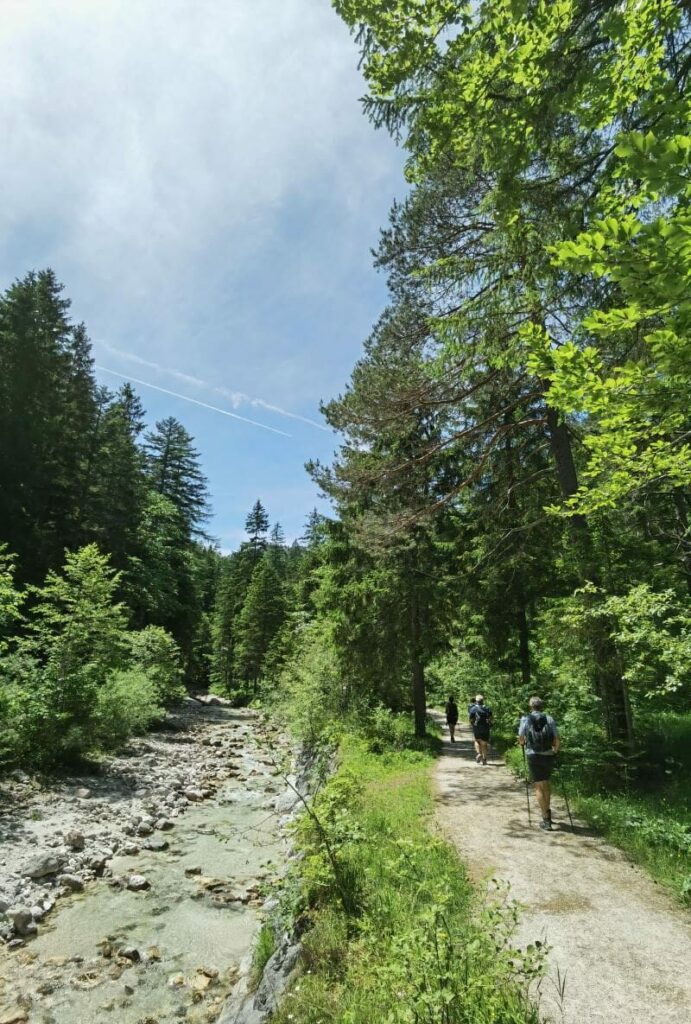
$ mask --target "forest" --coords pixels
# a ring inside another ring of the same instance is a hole
[[[462,706],[481,688],[495,711],[497,742],[510,749],[518,720],[533,692],[545,698],[564,735],[564,763],[580,812],[665,882],[683,902],[691,900],[691,757],[691,423],[690,25],[688,7],[673,0],[458,3],[454,0],[333,0],[357,40],[367,87],[365,115],[407,149],[407,190],[381,231],[374,262],[387,281],[389,298],[344,389],[321,408],[340,445],[331,463],[306,466],[329,503],[329,514],[306,511],[304,537],[289,543],[259,499],[246,517],[247,541],[225,555],[206,532],[210,500],[193,437],[172,416],[146,431],[141,401],[128,383],[113,394],[95,382],[87,328],[70,318],[70,306],[52,269],[30,271],[5,290],[0,307],[0,765],[56,770],[109,749],[154,723],[185,690],[211,690],[241,705],[264,706],[312,746],[348,734],[366,738],[367,750],[427,751],[436,734],[427,713],[454,693]]]
[[[390,298],[343,393],[322,407],[341,444],[332,464],[306,467],[331,501],[332,516],[309,515],[304,537],[288,546],[259,500],[247,516],[247,541],[224,557],[205,533],[210,498],[192,437],[172,416],[145,432],[143,406],[129,383],[113,394],[95,383],[87,328],[70,319],[70,304],[52,270],[32,271],[9,287],[0,301],[0,535],[2,539],[0,749],[6,763],[51,764],[83,754],[146,724],[184,687],[213,687],[242,703],[294,690],[293,703],[318,723],[353,713],[413,712],[417,736],[425,734],[427,705],[452,690],[465,700],[481,682],[510,730],[531,691],[545,693],[594,773],[606,762],[614,778],[664,731],[671,765],[684,739],[689,706],[691,555],[689,527],[689,254],[688,17],[679,4],[644,4],[622,14],[605,5],[550,5],[530,24],[514,17],[511,4],[494,3],[476,24],[454,3],[423,3],[412,17],[401,3],[383,15],[376,4],[343,1],[335,7],[359,34],[372,122],[393,132],[407,146],[410,189],[382,231],[374,265],[388,278]],[[445,48],[433,41],[454,29]]]

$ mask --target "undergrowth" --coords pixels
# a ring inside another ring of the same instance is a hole
[[[307,930],[303,940],[303,972],[275,1019],[277,1024],[535,1024],[540,1018],[533,997],[540,978],[545,951],[539,944],[522,951],[514,947],[515,911],[505,892],[496,885],[488,896],[472,886],[454,850],[430,831],[431,794],[430,769],[433,762],[435,741],[412,750],[397,732],[394,746],[385,747],[380,729],[377,736],[345,734],[340,741],[338,769],[313,802],[313,816],[303,815],[294,836],[303,855],[287,889],[286,914],[299,916]]]

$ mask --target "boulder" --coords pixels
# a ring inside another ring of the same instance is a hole
[[[30,909],[23,907],[16,907],[7,909],[7,916],[14,926],[15,930],[18,934],[23,936],[31,933],[31,926],[33,923],[33,916]]]
[[[152,838],[144,841],[142,844],[143,849],[155,852],[163,852],[169,848],[169,844],[166,840],[158,838]]]
[[[26,863],[22,872],[23,876],[32,879],[37,879],[56,874],[60,871],[64,860],[54,853],[40,853],[31,858]]]
[[[85,845],[85,839],[83,833],[76,830],[72,830],[67,833],[65,840],[67,846],[74,851],[80,851],[84,849]]]
[[[126,885],[128,889],[135,892],[148,890],[150,888],[150,884],[144,876],[138,874],[134,874],[128,877]]]
[[[83,891],[84,887],[83,880],[78,876],[71,874],[62,874],[58,876],[58,882],[72,892],[78,892]]]
[[[86,859],[86,866],[98,876],[102,875],[106,867],[107,857],[102,851],[94,854]]]

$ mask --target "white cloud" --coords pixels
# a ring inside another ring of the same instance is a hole
[[[374,181],[390,171],[389,147],[373,144],[356,99],[361,89],[355,69],[357,49],[325,0],[55,0],[4,0],[0,25],[0,133],[4,141],[0,191],[12,200],[0,205],[0,232],[19,231],[28,219],[58,222],[52,259],[82,263],[93,277],[117,286],[124,301],[141,300],[182,281],[186,268],[204,259],[205,251],[222,245],[239,264],[267,242],[285,197],[325,186],[344,191],[344,205],[357,204],[363,189],[353,188],[354,174]]]

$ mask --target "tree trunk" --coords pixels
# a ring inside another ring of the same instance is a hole
[[[413,585],[411,592],[410,616],[411,664],[412,694],[414,711],[415,733],[417,737],[424,737],[426,733],[426,692],[424,670],[420,652],[421,642],[421,631],[420,612],[417,594]]]
[[[597,595],[586,595],[586,607],[592,614],[588,632],[595,663],[597,689],[602,701],[605,726],[609,738],[614,741],[625,741],[630,748],[633,744],[633,732],[627,685],[619,668],[620,658],[611,634],[612,623],[597,615]],[[559,420],[558,411],[547,405],[547,430],[558,481],[563,498],[567,499],[578,491],[578,479],[568,428]],[[577,514],[569,518],[570,532],[574,545],[578,570],[584,582],[588,581],[599,588],[601,582],[590,529],[585,516]]]
[[[523,572],[522,568],[517,571],[517,582],[515,587],[516,603],[516,620],[518,632],[518,645],[522,684],[526,687],[530,682],[531,674],[528,621],[526,611],[526,601]],[[515,461],[510,430],[507,430],[505,443],[508,471],[508,508],[512,516],[518,516],[516,496],[516,484]],[[506,426],[510,426],[510,415],[507,414],[504,421]],[[515,552],[518,546],[514,535],[512,546]]]
[[[689,593],[691,593],[691,538],[689,531],[687,500],[685,493],[679,489],[675,489],[672,495],[676,513],[676,517],[679,528],[679,550],[683,573],[685,577]]]
[[[522,592],[519,596],[519,607],[517,615],[518,623],[519,645],[519,654],[521,670],[521,675],[522,685],[527,686],[531,680],[531,669],[528,620]]]

